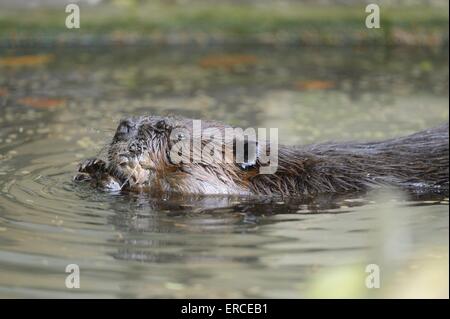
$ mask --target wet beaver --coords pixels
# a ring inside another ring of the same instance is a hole
[[[245,156],[244,161],[236,162],[238,140],[226,142],[215,150],[221,157],[223,161],[192,161],[195,146],[189,150],[188,161],[174,161],[172,152],[177,143],[182,141],[189,146],[194,144],[195,133],[193,128],[195,120],[175,117],[143,116],[121,121],[109,146],[107,159],[88,159],[81,163],[75,180],[88,180],[97,186],[111,190],[145,190],[152,193],[259,195],[287,196],[299,197],[324,193],[341,193],[365,191],[375,187],[392,186],[424,192],[434,192],[449,195],[449,124],[403,137],[373,142],[328,143],[299,146],[277,145],[277,170],[272,174],[260,174],[262,153],[270,151],[270,147],[260,151],[259,141],[255,143],[257,157],[251,157],[249,140],[243,141]],[[222,132],[231,127],[222,123],[213,121],[201,121],[201,133],[212,128]],[[206,143],[202,140],[200,147],[204,147]]]

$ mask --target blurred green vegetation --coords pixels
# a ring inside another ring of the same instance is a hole
[[[448,12],[439,7],[427,6],[413,6],[381,8],[381,29],[366,29],[365,24],[365,5],[339,6],[321,6],[308,4],[270,5],[255,5],[229,2],[221,3],[189,2],[185,4],[179,4],[156,1],[142,3],[138,1],[114,1],[97,6],[81,6],[81,28],[76,30],[65,29],[65,19],[67,15],[62,7],[0,10],[0,36],[3,40],[32,39],[54,39],[60,41],[86,36],[133,41],[157,40],[164,41],[168,39],[172,42],[203,41],[214,39],[222,41],[291,42],[318,44],[344,44],[355,43],[440,45],[448,42]]]

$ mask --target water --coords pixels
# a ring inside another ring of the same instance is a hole
[[[127,48],[118,46],[105,48],[35,49],[0,49],[0,297],[289,297],[328,296],[331,290],[342,297],[349,293],[350,280],[338,288],[332,278],[360,278],[369,262],[380,264],[386,275],[383,288],[376,293],[359,288],[355,296],[403,296],[411,291],[448,296],[448,197],[414,196],[400,193],[357,195],[349,197],[322,196],[309,201],[293,200],[279,201],[216,197],[196,198],[152,198],[146,195],[110,194],[71,181],[80,160],[96,155],[111,137],[119,119],[126,116],[144,114],[172,114],[219,120],[243,127],[278,127],[281,141],[287,143],[308,143],[326,140],[377,139],[401,135],[448,121],[448,51],[359,49],[246,47],[188,48],[175,47],[152,49],[143,47]],[[66,266],[73,263],[81,267],[81,289],[65,288]],[[424,286],[396,285],[403,277],[398,273],[410,278],[430,278]],[[429,273],[446,275],[433,281]]]

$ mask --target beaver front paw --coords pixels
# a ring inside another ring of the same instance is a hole
[[[95,158],[91,158],[83,161],[78,165],[78,174],[74,177],[74,181],[91,181],[92,185],[109,191],[117,191],[121,189],[120,183],[113,177],[108,173],[107,164],[104,160],[99,159]]]
[[[107,166],[106,162],[100,159],[94,158],[90,158],[82,161],[78,166],[78,174],[74,178],[75,181],[84,181],[93,179],[97,179],[101,176],[105,174],[107,170]]]
[[[79,164],[78,168],[78,172],[82,173],[86,173],[90,175],[98,174],[100,172],[106,172],[107,165],[106,162],[100,159],[95,158],[91,158],[85,160]]]
[[[74,178],[75,181],[88,181],[93,179],[97,179],[99,176],[99,174],[103,174],[106,170],[106,163],[102,160],[95,158],[92,158],[84,160],[78,165],[78,173]]]

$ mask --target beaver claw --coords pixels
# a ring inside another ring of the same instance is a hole
[[[102,172],[106,171],[106,162],[100,159],[95,158],[91,158],[85,160],[79,164],[78,168],[78,172],[82,173],[86,173],[91,175],[95,173]]]
[[[78,169],[78,174],[74,177],[74,181],[80,182],[81,181],[90,181],[97,186],[102,188],[106,190],[116,191],[121,189],[120,184],[113,177],[108,174],[107,170],[107,166],[106,162],[100,159],[95,158],[91,158],[85,160],[79,164]]]
[[[106,170],[106,163],[102,160],[95,158],[90,158],[81,162],[78,166],[78,172],[79,172],[74,178],[75,181],[86,181],[99,178],[99,174],[103,174]]]

